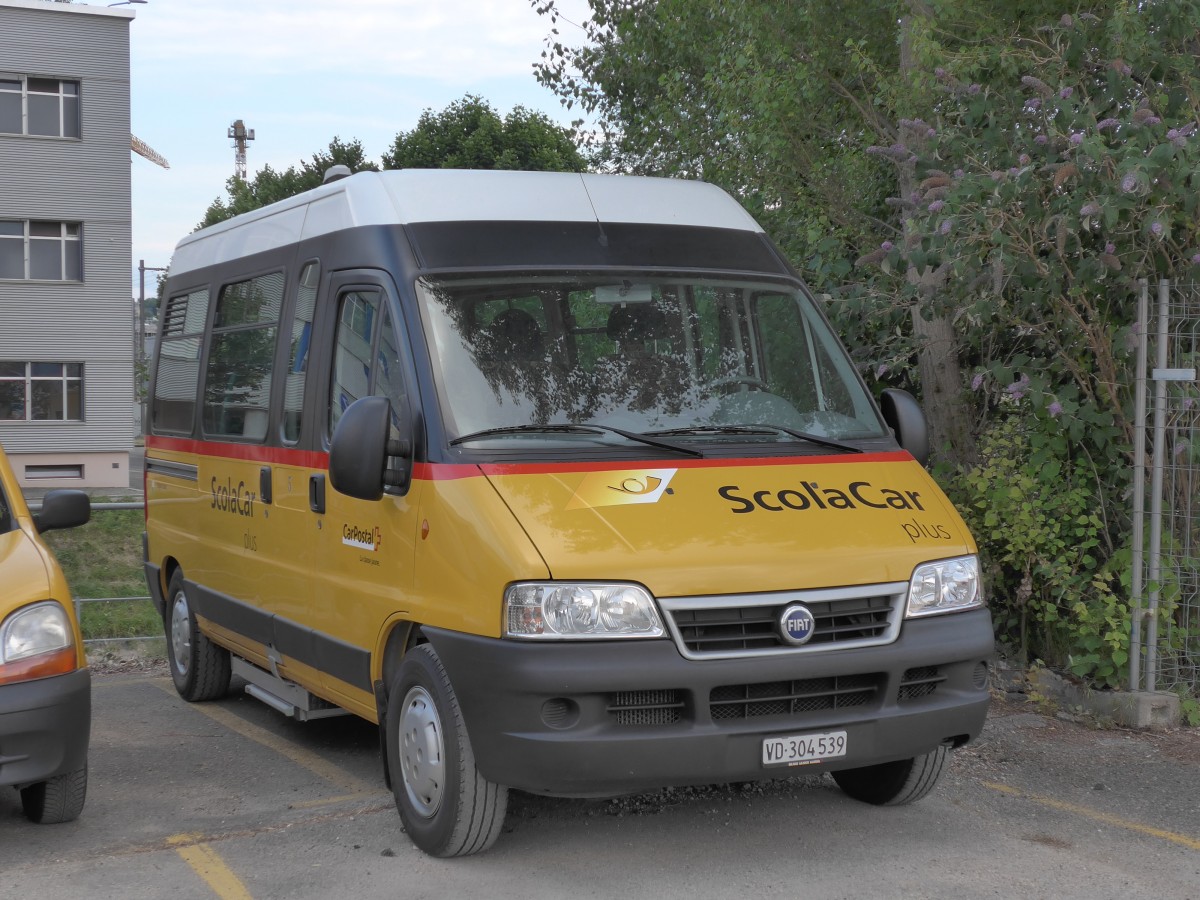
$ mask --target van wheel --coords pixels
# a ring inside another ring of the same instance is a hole
[[[199,631],[185,592],[182,570],[177,569],[170,578],[164,622],[167,640],[167,652],[171,674],[179,695],[190,702],[220,698],[228,692],[231,676],[230,653],[214,644]]]
[[[836,771],[831,774],[843,792],[854,799],[875,805],[897,806],[914,802],[921,799],[931,792],[940,778],[948,753],[946,746],[940,746],[933,752],[912,758],[873,766]]]
[[[470,855],[490,848],[501,832],[507,806],[508,788],[488,782],[479,774],[456,696],[438,655],[428,643],[408,650],[392,683],[386,715],[386,743],[393,793],[401,819],[413,843],[427,854],[442,858]]]
[[[20,792],[24,812],[28,819],[37,824],[56,824],[75,820],[80,814],[85,803],[88,775],[86,763],[82,768],[24,787]]]

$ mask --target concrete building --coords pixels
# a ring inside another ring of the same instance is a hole
[[[127,487],[129,454],[133,441],[133,328],[130,283],[131,251],[130,9],[36,0],[0,0],[0,438],[24,486]]]

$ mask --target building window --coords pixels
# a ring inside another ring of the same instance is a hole
[[[82,281],[82,225],[78,223],[0,219],[0,279],[67,281]]]
[[[0,421],[81,421],[83,417],[83,364],[76,363],[9,361],[0,361]]]
[[[0,74],[0,133],[68,138],[81,137],[80,112],[80,87],[78,81],[7,74]]]

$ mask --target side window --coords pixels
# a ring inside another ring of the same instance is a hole
[[[203,427],[207,434],[262,442],[266,438],[276,337],[283,298],[284,274],[277,272],[224,286],[218,298],[206,372],[203,404]]]
[[[345,291],[339,298],[337,330],[329,404],[329,432],[331,436],[344,410],[361,397],[375,395],[391,399],[394,421],[403,407],[405,396],[402,373],[402,352],[383,292],[376,288],[360,288]]]
[[[371,343],[382,294],[377,290],[350,290],[339,297],[337,331],[334,355],[330,398],[329,431],[331,436],[342,413],[355,401],[368,394],[370,382]]]
[[[390,312],[385,306],[376,356],[376,370],[371,395],[387,397],[392,403],[392,438],[400,437],[399,418],[407,404],[406,394],[402,374],[401,352]]]
[[[312,327],[319,277],[319,263],[310,262],[305,265],[300,273],[295,313],[293,318],[289,358],[283,404],[283,433],[285,441],[294,443],[300,439],[303,412],[304,390],[311,347]]]
[[[207,318],[210,298],[208,287],[169,297],[162,316],[160,341],[151,420],[151,426],[156,433],[190,434],[193,429],[196,396],[199,382],[199,363],[202,338]]]

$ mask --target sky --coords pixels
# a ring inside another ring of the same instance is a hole
[[[226,132],[237,118],[256,133],[246,152],[249,178],[266,164],[279,171],[310,157],[336,137],[360,140],[368,157],[377,163],[400,131],[412,131],[424,109],[439,111],[469,93],[482,97],[503,117],[518,104],[566,125],[580,114],[564,108],[550,90],[538,84],[532,72],[553,26],[526,0],[152,0],[125,8],[136,12],[131,25],[131,130],[170,162],[168,171],[135,154],[132,159],[132,285],[137,296],[139,259],[149,268],[166,267],[176,242],[195,228],[214,199],[225,196],[225,181],[234,174],[235,152]],[[575,24],[587,18],[587,0],[558,0],[563,16]],[[582,30],[560,20],[560,36],[568,43],[582,43]],[[154,292],[155,272],[146,272],[146,294]]]

